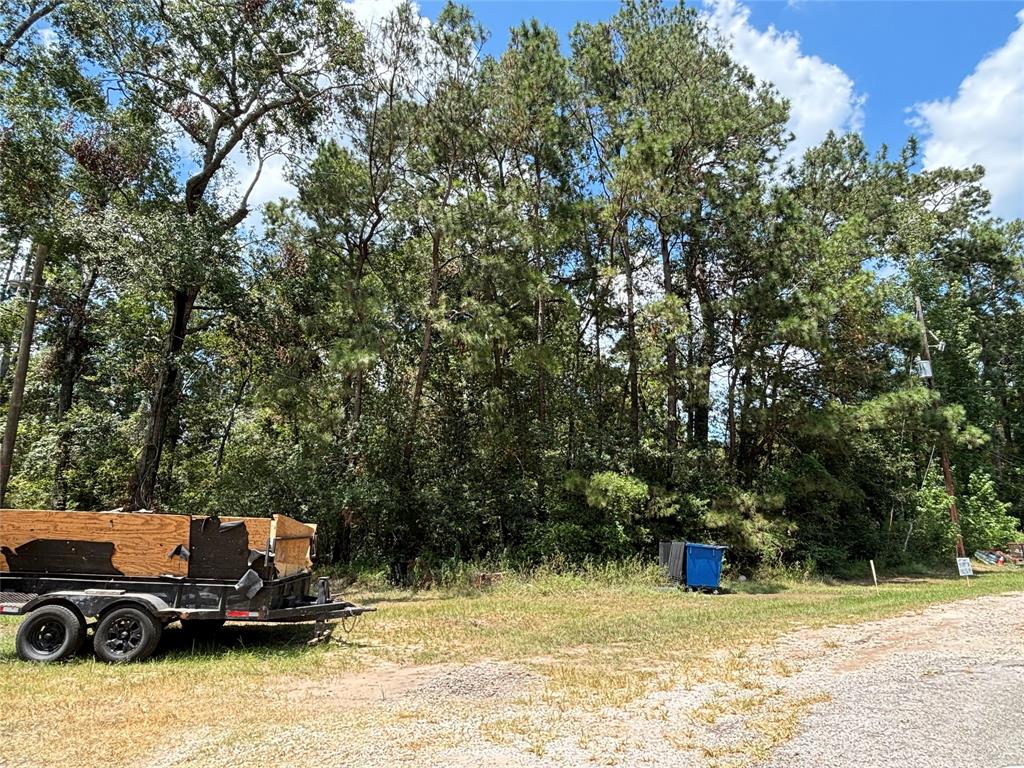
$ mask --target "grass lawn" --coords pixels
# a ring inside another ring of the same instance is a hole
[[[654,572],[630,573],[597,569],[586,576],[546,575],[528,579],[510,578],[487,590],[374,591],[350,592],[351,599],[377,605],[378,612],[363,617],[352,633],[329,645],[307,648],[308,627],[227,626],[217,645],[190,648],[173,627],[166,632],[162,649],[147,663],[120,667],[98,663],[88,654],[60,666],[21,663],[14,654],[15,618],[0,618],[0,723],[5,743],[0,764],[34,766],[144,765],[181,732],[227,742],[267,729],[266,713],[272,710],[277,723],[314,727],[323,713],[297,699],[282,705],[282,695],[297,680],[336,680],[375,669],[485,660],[518,662],[542,676],[544,702],[568,708],[620,706],[653,689],[674,685],[687,676],[728,676],[732,659],[745,648],[800,628],[861,621],[900,613],[935,603],[1024,589],[1024,572],[1000,570],[982,574],[968,583],[955,579],[908,579],[881,585],[771,582],[734,583],[732,593],[715,596],[687,594],[660,586]],[[352,718],[351,728],[373,729],[375,723],[364,715]]]

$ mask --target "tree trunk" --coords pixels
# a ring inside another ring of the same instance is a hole
[[[418,423],[418,419],[423,391],[429,372],[431,348],[433,333],[433,314],[439,304],[440,254],[441,233],[435,231],[432,236],[430,289],[427,314],[424,322],[423,335],[411,406],[410,417],[404,449],[404,460],[407,467],[411,466],[413,449]]]
[[[692,272],[694,279],[693,285],[700,308],[701,322],[701,343],[699,347],[693,397],[693,440],[699,446],[705,446],[709,438],[709,433],[711,398],[711,380],[715,349],[716,321],[710,288],[706,262],[701,251],[700,238],[695,230],[691,243]]]
[[[352,540],[353,512],[349,510],[342,510],[339,514],[338,528],[334,536],[331,549],[331,563],[350,564],[352,557]]]
[[[686,427],[686,440],[688,446],[693,446],[695,438],[695,425],[697,380],[696,371],[696,345],[694,297],[696,293],[696,277],[697,247],[691,230],[686,254],[685,273],[687,330],[686,335],[686,375],[685,379]]]
[[[173,492],[173,480],[176,463],[177,450],[183,431],[182,415],[179,409],[173,407],[166,432],[165,443],[161,465],[158,469],[158,475],[162,475],[157,482],[158,486]]]
[[[540,233],[540,198],[542,186],[542,175],[538,156],[534,154],[534,186],[533,215],[534,267],[537,271],[541,281],[545,281],[543,252]],[[547,416],[546,379],[546,373],[542,365],[538,371],[537,391],[538,399],[538,417],[540,428],[539,438],[543,443]],[[541,285],[538,290],[535,309],[535,328],[536,344],[539,352],[544,343],[545,333],[545,304],[544,295],[545,285]]]
[[[736,383],[738,372],[734,364],[730,368],[727,375],[727,412],[726,417],[727,421],[726,428],[726,456],[728,461],[732,463],[735,453],[736,431],[735,413]]]
[[[8,411],[2,449],[0,449],[0,508],[6,507],[6,495],[23,400],[35,323],[38,298],[43,278],[43,271],[49,247],[40,243],[36,249],[36,255],[23,324],[17,362]]]
[[[537,392],[538,398],[538,418],[541,431],[541,439],[544,440],[544,429],[546,425],[547,417],[546,376],[545,369],[541,366],[538,370]],[[538,297],[536,304],[536,344],[539,351],[543,347],[544,341],[545,303],[543,297]]]
[[[696,399],[694,406],[694,441],[699,446],[705,446],[709,439],[711,400],[711,387],[712,359],[714,348],[713,334],[714,330],[713,319],[705,313],[701,313],[705,315],[705,329],[700,350],[700,359],[698,363],[698,373]]]
[[[248,370],[237,390],[230,410],[228,419],[223,430],[215,462],[215,476],[219,476],[221,473],[227,442],[228,443],[235,419],[238,407],[240,406],[251,377],[251,370]],[[248,363],[245,367],[248,369]]]
[[[13,339],[5,339],[3,352],[0,356],[0,388],[2,388],[6,380],[10,368],[11,350]],[[34,261],[30,258],[26,258],[23,268],[21,280],[15,294],[22,298],[28,295],[29,289],[31,284],[30,279]],[[0,396],[0,405],[6,404],[8,396],[6,389]]]
[[[605,433],[604,426],[605,422],[604,399],[604,382],[603,378],[601,341],[604,330],[602,319],[601,305],[603,300],[598,265],[594,262],[591,266],[592,284],[593,310],[595,327],[594,350],[595,387],[597,410],[596,418],[598,438],[603,447]],[[601,254],[605,244],[599,240],[597,244],[597,253]]]
[[[670,330],[667,340],[665,356],[666,364],[666,443],[670,456],[675,453],[678,437],[678,398],[676,386],[677,372],[677,339],[674,333]],[[668,237],[659,229],[663,274],[664,293],[667,300],[674,292],[670,248]]]
[[[80,374],[87,343],[85,337],[88,304],[97,276],[94,268],[88,273],[81,296],[72,308],[63,344],[63,355],[60,364],[60,380],[56,416],[57,420],[61,420],[70,409],[73,403],[75,385]]]
[[[82,370],[83,360],[88,343],[85,335],[89,300],[99,272],[95,267],[88,270],[79,299],[72,304],[63,342],[63,354],[60,362],[58,398],[55,419],[57,426],[57,438],[53,500],[54,508],[60,510],[67,509],[67,492],[66,473],[70,466],[72,433],[63,423],[66,415],[73,405],[75,387]]]
[[[727,443],[727,458],[730,463],[735,464],[737,435],[736,410],[736,390],[740,364],[738,350],[740,327],[740,317],[738,311],[734,311],[732,316],[730,352],[732,357],[729,368],[727,390],[727,433],[726,437]]]
[[[158,473],[166,429],[173,409],[177,401],[180,370],[180,356],[198,289],[191,288],[174,292],[172,315],[163,364],[159,370],[151,402],[150,412],[143,445],[138,458],[136,468],[129,487],[129,503],[132,509],[147,509],[153,506]]]
[[[0,300],[5,301],[11,296],[11,279],[17,259],[18,253],[19,236],[14,233],[9,233],[11,245],[11,253],[7,260],[3,284],[0,288]]]
[[[624,227],[621,245],[621,249],[624,261],[624,271],[627,302],[626,329],[628,352],[628,368],[627,373],[630,407],[630,420],[629,424],[631,441],[635,449],[639,446],[639,400],[637,343],[635,323],[635,290],[633,265],[628,242],[628,233]]]
[[[495,389],[502,390],[504,379],[503,372],[502,351],[500,343],[496,338],[492,340],[492,353],[494,364],[494,374],[493,385]]]
[[[564,466],[568,471],[576,467],[576,459],[578,451],[577,422],[577,409],[582,407],[582,403],[579,402],[581,362],[580,355],[584,342],[582,326],[578,326],[578,335],[572,351],[573,357],[573,363],[571,371],[570,388],[570,397],[568,410],[567,441]]]
[[[546,279],[543,248],[541,237],[541,217],[540,200],[542,193],[543,177],[538,153],[534,153],[533,241],[534,263],[539,279],[535,310],[535,342],[538,353],[543,349],[545,341],[545,301]],[[537,370],[538,427],[533,448],[533,453],[537,463],[537,515],[540,520],[545,520],[546,504],[546,485],[545,446],[548,440],[547,422],[548,418],[547,387],[547,373],[542,363]]]
[[[695,336],[692,330],[692,311],[688,298],[687,313],[689,320],[688,324],[686,354],[686,367],[687,375],[685,380],[686,388],[685,394],[686,412],[686,440],[688,445],[692,445],[694,440],[694,373],[695,359],[694,355],[695,341]]]
[[[737,429],[737,435],[736,466],[742,477],[749,483],[753,479],[756,461],[754,443],[754,436],[750,421],[753,404],[752,389],[752,372],[750,366],[746,366],[740,376],[741,403]]]
[[[369,242],[363,241],[358,245],[357,259],[352,296],[353,305],[357,308],[356,313],[356,320],[357,332],[362,335],[364,322],[363,307],[361,299],[361,283],[365,266],[369,258]],[[349,432],[352,443],[350,453],[354,458],[355,454],[355,441],[362,412],[364,392],[365,373],[360,363],[355,373],[354,378],[351,414],[351,422]]]

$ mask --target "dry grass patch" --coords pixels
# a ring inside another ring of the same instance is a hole
[[[306,648],[306,627],[228,627],[218,646],[187,648],[175,629],[168,630],[164,650],[147,663],[122,667],[102,665],[86,657],[56,667],[25,664],[14,657],[15,619],[0,619],[0,719],[8,764],[52,768],[147,764],[166,747],[166,733],[188,733],[207,745],[231,743],[267,731],[260,704],[271,690],[299,679],[312,682],[308,694],[273,708],[281,728],[317,728],[327,699],[334,701],[331,716],[353,740],[370,737],[388,715],[372,702],[362,702],[358,717],[345,711],[344,682],[351,674],[372,675],[375,669],[440,663],[463,664],[487,661],[518,664],[542,676],[538,689],[509,702],[507,730],[513,735],[520,707],[535,705],[560,711],[622,707],[650,692],[689,683],[724,681],[757,695],[760,670],[755,670],[744,649],[795,629],[878,618],[940,602],[1024,588],[1021,574],[1009,572],[980,576],[969,587],[955,580],[924,580],[880,587],[812,583],[773,585],[774,594],[693,595],[658,588],[647,575],[598,578],[550,575],[533,581],[510,578],[485,591],[468,593],[379,591],[348,594],[354,599],[378,604],[379,611],[362,619],[353,634],[327,646]],[[536,753],[548,742],[541,722],[529,721],[539,735],[527,748]],[[765,732],[785,733],[782,714],[765,719]],[[283,743],[260,754],[269,760],[288,751]],[[748,706],[746,698],[730,706]]]
[[[556,739],[564,736],[564,726],[560,720],[547,717],[537,717],[534,713],[525,712],[516,715],[485,720],[480,726],[480,733],[486,741],[499,746],[515,748],[539,757],[544,755],[549,745]]]

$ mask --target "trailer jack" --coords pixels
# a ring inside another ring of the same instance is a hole
[[[329,641],[333,633],[334,625],[323,619],[319,619],[314,622],[314,630],[312,639],[306,644],[313,646]]]

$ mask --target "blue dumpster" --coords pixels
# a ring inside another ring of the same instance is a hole
[[[722,561],[726,547],[722,546],[687,542],[685,549],[685,582],[687,587],[693,589],[702,589],[717,590],[720,585]]]

